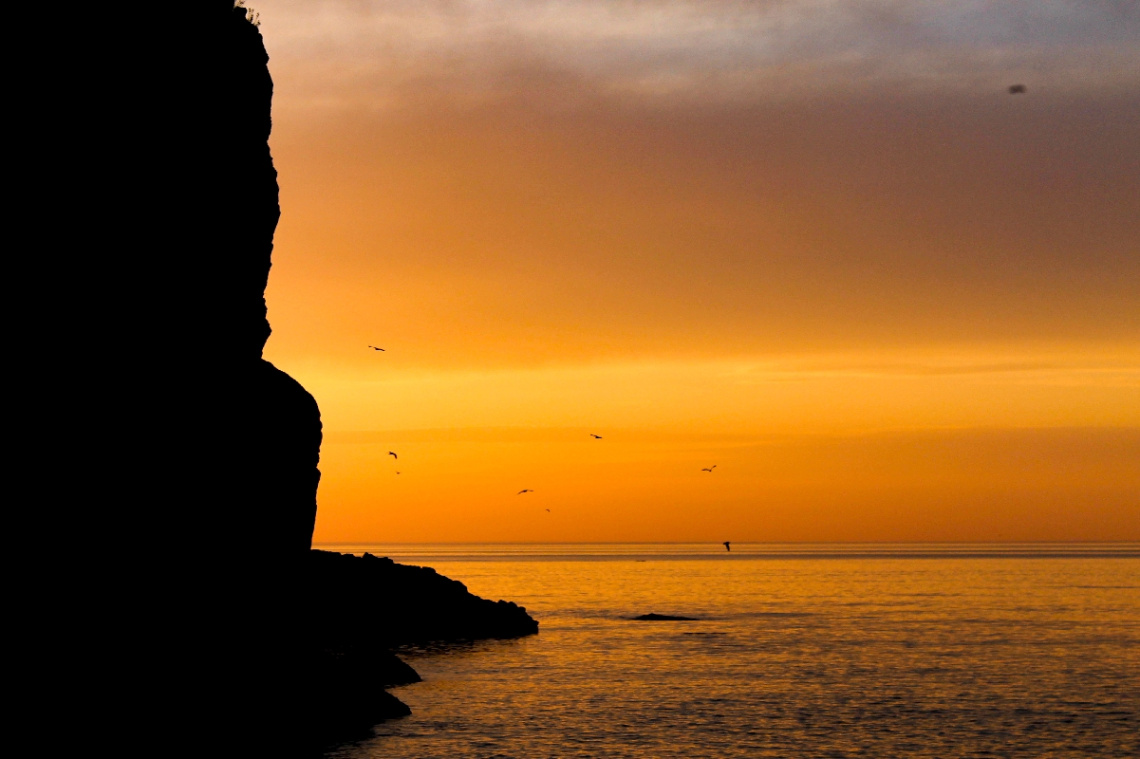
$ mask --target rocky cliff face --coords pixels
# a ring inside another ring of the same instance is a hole
[[[263,347],[270,333],[264,295],[270,269],[273,238],[279,216],[277,177],[268,147],[272,85],[261,35],[239,7],[219,18],[202,98],[199,129],[208,148],[191,170],[204,192],[194,200],[201,211],[196,221],[198,247],[187,268],[187,277],[195,283],[196,301],[190,313],[199,316],[200,340],[213,361],[217,378],[226,386],[220,404],[231,414],[220,451],[234,504],[225,518],[225,531],[244,553],[259,545],[285,559],[302,560],[309,548],[313,527],[321,426],[316,402],[299,384],[261,359]]]
[[[321,419],[311,395],[260,357],[269,332],[263,297],[278,214],[277,181],[268,148],[272,86],[260,33],[229,0],[197,0],[191,3],[79,3],[57,8],[30,4],[13,9],[13,24],[28,52],[17,66],[21,136],[8,151],[18,171],[9,184],[23,204],[11,215],[20,228],[10,287],[27,303],[20,315],[19,391],[14,394],[22,457],[13,468],[28,497],[25,560],[17,565],[32,572],[14,614],[33,654],[35,679],[16,689],[40,717],[36,738],[96,746],[121,756],[280,755],[262,728],[289,721],[312,678],[298,658],[308,615],[300,575],[309,551],[315,508]]]
[[[38,55],[29,75],[20,74],[22,116],[35,143],[17,143],[18,188],[29,201],[15,216],[25,229],[13,284],[30,287],[27,326],[21,325],[16,427],[24,436],[16,476],[36,491],[23,510],[34,517],[20,538],[30,540],[14,616],[34,658],[36,678],[15,688],[36,709],[35,741],[58,737],[125,756],[303,756],[322,739],[407,711],[381,687],[415,678],[389,651],[401,628],[432,639],[526,634],[534,624],[520,609],[481,602],[436,576],[371,571],[376,563],[345,556],[332,571],[310,554],[322,426],[316,402],[298,383],[261,358],[269,331],[264,296],[279,211],[277,179],[268,146],[272,84],[260,32],[230,0],[161,4],[85,3],[50,14],[29,5],[16,9]],[[341,612],[320,606],[333,595],[367,625],[325,624]],[[423,591],[414,600],[357,611],[385,593],[407,594],[406,583]],[[455,625],[446,608],[457,602],[469,624]]]
[[[172,458],[157,467],[167,478],[171,506],[184,517],[178,538],[200,562],[186,579],[188,594],[202,605],[203,628],[195,632],[205,646],[221,648],[220,662],[242,636],[261,642],[229,667],[260,682],[280,657],[276,644],[287,650],[301,610],[296,602],[298,575],[309,549],[315,516],[321,424],[316,401],[296,382],[261,358],[269,333],[264,296],[279,211],[277,177],[268,147],[272,90],[267,54],[259,31],[231,2],[202,2],[185,10],[179,43],[167,50],[162,62],[170,73],[165,89],[172,98],[162,172],[154,192],[172,202],[162,208],[171,225],[163,239],[171,242],[175,265],[161,270],[164,319],[154,321],[162,342],[179,358],[173,383],[182,396],[162,399],[175,425],[161,437],[172,437]]]
[[[68,489],[59,499],[82,542],[69,575],[69,621],[59,625],[59,650],[75,647],[80,673],[69,677],[98,730],[127,731],[145,754],[212,755],[220,745],[272,755],[290,736],[265,729],[298,718],[301,696],[313,683],[303,655],[307,617],[301,573],[309,552],[315,512],[321,425],[316,402],[299,384],[261,358],[269,332],[264,296],[279,211],[277,179],[268,147],[272,85],[260,32],[230,0],[154,5],[91,3],[62,13],[68,43],[52,46],[68,55],[43,88],[66,105],[54,198],[70,239],[58,247],[66,290],[53,294],[52,308],[68,317],[57,336],[77,335],[66,365],[46,373],[57,386],[44,403],[53,410],[64,399],[57,423],[78,433],[67,459]],[[102,689],[110,683],[123,695],[109,703]]]
[[[268,147],[272,85],[261,35],[242,9],[219,3],[202,5],[192,23],[200,26],[200,35],[174,52],[189,56],[189,61],[175,61],[184,102],[170,147],[180,181],[173,193],[182,209],[177,227],[180,264],[169,285],[173,331],[183,337],[178,352],[194,362],[192,399],[179,415],[192,449],[176,446],[183,455],[176,468],[192,467],[176,507],[187,516],[186,536],[195,541],[188,555],[194,570],[183,577],[194,618],[190,622],[194,649],[184,661],[188,683],[211,684],[210,729],[259,752],[297,743],[295,735],[259,731],[255,725],[304,725],[314,674],[307,656],[308,616],[303,577],[315,520],[321,423],[316,402],[298,383],[261,358],[270,331],[264,298],[279,211],[277,177]]]

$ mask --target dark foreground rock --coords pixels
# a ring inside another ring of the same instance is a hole
[[[375,643],[391,647],[405,644],[497,638],[514,638],[538,632],[538,624],[523,608],[511,602],[486,600],[471,594],[463,584],[439,574],[430,568],[398,564],[390,559],[366,554],[360,557],[314,549],[310,556],[310,578],[314,591],[314,614],[322,620],[323,635],[335,640],[358,642],[362,635]]]
[[[52,18],[50,6],[20,5],[10,26],[30,35],[15,89],[14,214],[23,253],[11,256],[10,282],[21,291],[13,410],[18,442],[14,469],[22,482],[42,485],[42,498],[20,512],[24,534],[61,536],[48,570],[35,546],[22,557],[34,580],[17,583],[13,626],[35,674],[9,688],[36,714],[32,725],[19,713],[14,721],[25,739],[113,748],[116,757],[294,757],[312,733],[406,712],[382,687],[415,678],[389,651],[396,641],[511,636],[535,629],[523,610],[470,597],[462,587],[428,571],[351,558],[310,559],[322,432],[318,403],[300,384],[262,358],[269,332],[265,296],[279,214],[277,174],[270,151],[272,81],[260,29],[250,12],[228,0],[197,0],[191,3],[74,3]]]
[[[472,595],[462,583],[438,574],[434,569],[400,564],[368,554],[358,556],[315,550],[310,553],[306,576],[311,621],[310,704],[308,709],[308,740],[317,745],[344,740],[366,732],[379,721],[409,714],[409,708],[381,688],[417,682],[420,678],[415,671],[391,652],[399,645],[434,643],[454,643],[492,638],[509,639],[537,633],[539,624],[515,603],[489,600]]]
[[[272,82],[260,30],[232,0],[197,0],[191,3],[82,3],[71,6],[57,29],[38,25],[45,64],[25,65],[20,112],[30,128],[48,134],[40,150],[21,141],[21,157],[34,171],[32,186],[10,181],[35,213],[16,212],[38,236],[35,270],[9,276],[25,293],[29,355],[19,359],[30,394],[15,393],[29,413],[14,428],[44,432],[20,441],[31,462],[15,464],[29,483],[42,482],[52,491],[29,534],[61,534],[64,545],[15,617],[35,621],[37,690],[12,689],[35,707],[43,724],[28,733],[111,748],[116,756],[283,756],[291,729],[305,717],[296,706],[309,687],[302,659],[307,611],[298,590],[315,518],[321,424],[317,403],[302,386],[261,357],[270,330],[264,297],[279,214],[277,177],[269,147]],[[52,446],[50,429],[74,429],[67,447]]]
[[[654,613],[649,613],[632,618],[637,621],[697,621],[697,619],[683,616],[665,615]]]
[[[409,707],[383,688],[419,681],[419,677],[412,668],[387,650],[340,650],[333,648],[319,648],[313,651],[309,666],[308,686],[302,697],[304,701],[304,720],[295,726],[298,746],[305,750],[297,755],[316,755],[324,747],[368,735],[373,726],[385,720],[405,716],[411,713]]]

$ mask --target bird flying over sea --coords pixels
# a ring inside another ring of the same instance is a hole
[[[591,437],[598,440],[602,439],[602,436],[593,433],[589,433]]]
[[[398,460],[398,457],[396,453],[392,451],[389,451],[388,454],[394,457],[394,459]]]
[[[385,349],[370,345],[367,347],[371,348],[376,351],[385,351]]]
[[[713,465],[712,467],[706,468],[702,468],[701,471],[706,472],[710,472],[710,473],[715,469],[717,465]]]
[[[1010,94],[1023,94],[1027,92],[1027,87],[1023,84],[1014,84],[1009,86],[1008,90]]]
[[[726,551],[731,551],[730,545],[730,541],[724,541],[723,543],[724,547],[725,545]]]
[[[516,494],[519,495],[526,493],[535,492],[531,489],[523,489]]]

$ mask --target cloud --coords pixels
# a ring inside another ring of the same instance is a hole
[[[444,89],[453,97],[508,95],[519,85],[514,74],[518,69],[555,71],[591,90],[640,97],[756,99],[877,87],[974,89],[1000,86],[1012,78],[1028,78],[1041,87],[1073,91],[1133,89],[1139,78],[1140,11],[1127,2],[943,2],[906,0],[854,3],[819,0],[740,2],[581,0],[566,3],[505,0],[498,2],[299,2],[268,0],[260,4],[275,67],[287,69],[294,95],[307,103],[357,102],[377,108],[395,107],[417,89]]]

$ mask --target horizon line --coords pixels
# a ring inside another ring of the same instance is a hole
[[[969,546],[992,545],[1098,545],[1113,546],[1140,545],[1140,540],[1031,540],[975,541],[936,540],[922,541],[770,541],[730,540],[732,544],[749,545],[826,546],[907,545],[958,545]],[[494,541],[399,541],[359,540],[355,541],[312,541],[312,547],[326,546],[399,545],[417,546],[470,545],[721,545],[724,541],[704,540],[672,541],[516,541],[512,540]]]

